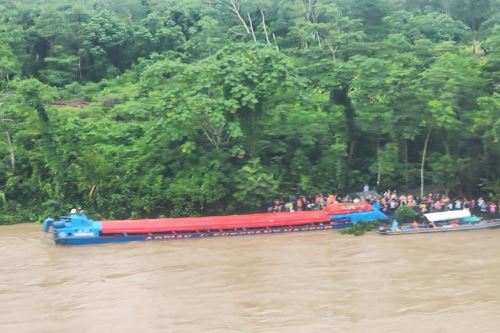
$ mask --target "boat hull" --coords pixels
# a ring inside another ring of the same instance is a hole
[[[465,231],[485,229],[496,228],[500,227],[500,219],[498,220],[494,220],[486,221],[478,223],[462,225],[455,227],[449,225],[433,228],[422,228],[414,229],[410,227],[406,227],[400,230],[396,231],[387,230],[383,231],[379,231],[379,235],[385,235],[389,236],[394,235],[401,235],[420,234],[427,233],[450,232]]]
[[[75,238],[58,238],[55,235],[55,240],[56,244],[65,245],[78,245],[93,244],[114,243],[138,241],[164,240],[198,238],[237,236],[261,235],[294,232],[321,231],[322,230],[341,229],[353,226],[353,224],[349,222],[345,223],[334,223],[325,225],[311,226],[290,227],[273,229],[259,230],[250,230],[230,231],[212,232],[181,234],[167,234],[145,235],[129,235],[125,234],[119,235],[105,235],[97,237]]]

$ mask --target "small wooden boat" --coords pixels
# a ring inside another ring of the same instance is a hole
[[[484,220],[476,223],[466,224],[460,224],[456,226],[449,224],[438,226],[434,228],[422,227],[418,228],[414,228],[410,226],[402,226],[399,230],[395,231],[388,229],[380,229],[378,234],[385,235],[401,235],[410,234],[427,233],[446,232],[461,231],[483,229],[491,228],[500,227],[500,219],[496,219],[494,220]]]
[[[468,209],[463,210],[451,211],[423,214],[429,223],[419,224],[415,226],[387,227],[381,227],[379,230],[379,234],[384,235],[400,235],[425,233],[448,232],[484,229],[500,227],[500,219],[482,220],[472,215]]]

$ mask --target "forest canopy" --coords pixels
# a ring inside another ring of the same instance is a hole
[[[459,196],[488,195],[500,200],[500,0],[95,0],[5,0],[0,3],[0,224],[39,220],[49,214],[60,215],[79,205],[95,217],[122,218],[221,214],[259,210],[274,197],[302,194],[359,191],[365,183],[376,189],[396,188],[402,191],[443,191]]]

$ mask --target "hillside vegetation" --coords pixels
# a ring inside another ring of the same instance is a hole
[[[101,1],[53,0],[5,0],[0,3],[0,224],[39,219],[49,214],[59,215],[79,205],[95,217],[119,218],[218,214],[258,210],[273,197],[299,193],[306,194],[360,190],[365,182],[378,189],[388,188],[449,191],[457,195],[500,195],[500,0],[144,0]]]

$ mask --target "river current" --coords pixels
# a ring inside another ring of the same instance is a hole
[[[332,231],[309,232],[269,235],[157,241],[83,246],[57,246],[40,231],[40,225],[25,224],[0,227],[0,332],[96,332],[166,332],[325,333],[350,332],[500,332],[500,229],[464,232],[397,236],[381,236],[372,233],[359,237],[341,235]]]

